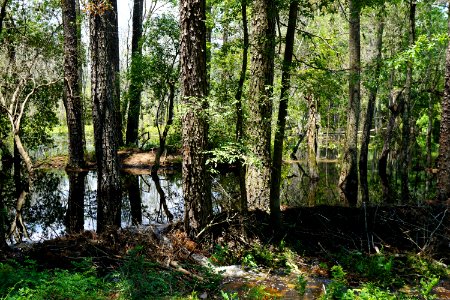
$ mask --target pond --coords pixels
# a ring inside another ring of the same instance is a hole
[[[37,172],[32,191],[27,197],[26,205],[21,214],[30,239],[36,241],[51,239],[69,232],[76,232],[82,230],[97,230],[97,203],[96,199],[97,179],[96,172],[92,171],[81,173],[67,173],[61,170],[41,170]],[[172,220],[182,220],[184,208],[182,189],[181,172],[163,168],[158,176],[122,174],[123,193],[121,207],[121,227],[127,227],[140,224],[166,224]],[[340,200],[337,186],[339,173],[339,168],[335,161],[324,161],[319,163],[320,177],[319,181],[311,181],[305,172],[304,168],[300,162],[285,165],[283,169],[283,178],[281,195],[282,205],[286,207],[296,207],[326,205],[344,205]],[[237,208],[237,203],[239,195],[239,185],[234,171],[212,174],[212,191],[214,212]],[[17,197],[13,176],[5,176],[0,190],[4,204],[10,220],[14,218]],[[371,200],[373,204],[381,204],[381,188],[376,172],[370,172],[369,181]]]

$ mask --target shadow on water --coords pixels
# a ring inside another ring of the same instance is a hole
[[[75,233],[85,230],[96,230],[103,220],[98,215],[97,190],[97,174],[93,171],[87,172],[37,171],[32,190],[25,198],[25,208],[22,213],[21,218],[27,230],[22,230],[22,233],[28,232],[30,239],[36,241],[49,239],[68,233]],[[106,211],[120,208],[120,226],[125,227],[152,224],[163,224],[183,219],[184,205],[182,193],[181,173],[165,170],[159,174],[147,175],[122,174],[122,202],[111,207],[105,207]],[[300,162],[283,165],[282,178],[281,204],[286,207],[310,207],[324,205],[345,206],[345,203],[340,202],[338,189],[339,167],[335,161],[320,161],[319,166],[320,180],[311,180]],[[0,212],[0,229],[3,233],[7,232],[12,220],[17,218],[17,201],[20,190],[16,190],[16,185],[23,182],[14,178],[11,166],[3,165],[0,174]],[[238,209],[240,193],[238,180],[235,173],[229,172],[212,176],[212,194],[214,202],[214,212]],[[379,177],[373,170],[377,168],[373,166],[368,179],[370,189],[369,193],[372,205],[382,203],[383,196]],[[21,241],[19,236],[15,241]]]

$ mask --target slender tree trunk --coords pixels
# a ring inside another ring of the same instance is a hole
[[[27,169],[27,171],[29,174],[29,175],[30,180],[33,175],[33,164],[31,159],[28,153],[25,149],[21,141],[21,139],[17,130],[14,134],[14,141],[18,151],[24,162]]]
[[[450,41],[449,41],[446,58],[445,71],[445,83],[444,94],[441,106],[442,107],[441,120],[439,146],[438,166],[437,183],[437,197],[439,201],[447,201],[450,197]],[[449,6],[448,27],[448,31],[450,36],[450,8]]]
[[[392,97],[393,101],[389,107],[391,113],[388,125],[386,131],[384,139],[385,140],[380,158],[379,157],[378,169],[383,191],[383,197],[384,201],[388,203],[392,202],[392,197],[390,187],[390,182],[387,173],[387,168],[388,156],[390,152],[391,142],[395,126],[396,119],[402,110],[403,106],[403,98],[402,91],[398,93]]]
[[[319,171],[317,161],[318,144],[317,119],[317,109],[315,101],[312,96],[307,96],[308,105],[309,109],[308,126],[307,131],[307,156],[308,174],[311,181],[318,181],[319,177]]]
[[[138,145],[138,138],[139,120],[141,105],[141,94],[142,90],[141,81],[141,74],[137,71],[141,68],[138,64],[140,63],[140,57],[142,53],[142,48],[139,43],[142,36],[143,10],[143,0],[134,0],[133,16],[132,49],[131,74],[129,92],[128,90],[129,98],[129,105],[126,136],[126,144],[131,144]]]
[[[426,162],[426,169],[431,170],[433,168],[432,159],[432,142],[433,112],[433,95],[428,95],[429,102],[428,105],[428,120],[426,138],[426,147],[427,151]],[[425,194],[426,198],[427,197],[429,192],[432,178],[432,174],[431,172],[426,172]]]
[[[118,11],[117,0],[110,0],[111,7],[112,11],[108,15],[109,21],[107,25],[107,31],[110,36],[111,43],[109,49],[110,53],[111,65],[112,78],[114,85],[113,93],[114,105],[114,117],[117,124],[116,129],[116,137],[118,141],[118,146],[123,146],[122,119],[120,101],[120,60],[119,45],[118,22]]]
[[[375,48],[376,53],[375,58],[375,69],[373,74],[374,82],[370,89],[366,116],[362,135],[360,155],[359,168],[362,196],[362,202],[369,202],[369,192],[367,174],[368,152],[368,148],[370,141],[370,132],[372,125],[376,100],[378,89],[379,78],[382,64],[382,41],[384,26],[384,17],[383,19],[384,9],[379,12]]]
[[[82,117],[83,113],[79,82],[78,43],[76,5],[75,0],[62,0],[64,36],[64,97],[63,97],[66,114],[69,138],[69,156],[68,167],[76,169],[84,167],[83,127]]]
[[[0,11],[0,34],[2,33],[3,27],[3,23],[6,16],[6,8],[9,0],[4,0],[1,2]]]
[[[275,134],[272,171],[271,179],[270,202],[271,217],[277,230],[281,224],[280,204],[281,206],[280,197],[281,175],[282,163],[283,147],[285,132],[287,112],[290,87],[290,77],[293,54],[294,43],[298,11],[299,1],[292,1],[290,5],[289,12],[288,26],[286,34],[285,49],[282,70],[282,82],[278,114],[277,125]]]
[[[243,42],[242,63],[239,81],[237,91],[235,96],[236,102],[236,142],[241,144],[243,139],[244,131],[243,111],[242,98],[244,83],[246,79],[246,76],[248,61],[249,36],[248,31],[247,8],[247,0],[241,0],[241,10],[243,30]],[[242,161],[238,161],[238,171],[240,191],[240,208],[242,212],[246,212],[248,208],[247,205],[247,200],[245,178],[245,168],[243,165]]]
[[[252,26],[251,77],[249,95],[249,112],[248,141],[250,153],[246,180],[248,207],[251,209],[258,209],[267,210],[270,204],[271,158],[270,152],[271,144],[271,132],[272,100],[274,73],[275,31],[275,7],[273,1],[269,0],[255,0],[253,3]]]
[[[160,159],[165,150],[166,146],[166,142],[167,136],[171,126],[173,123],[173,111],[174,107],[175,89],[175,83],[173,82],[169,82],[168,85],[169,85],[168,108],[168,110],[167,121],[162,134],[160,134],[159,139],[159,147],[155,156],[155,162],[153,166],[152,167],[152,173],[157,173],[158,170],[160,166]],[[158,126],[158,133],[159,131],[159,124]]]
[[[117,128],[118,124],[116,119],[115,104],[115,74],[113,66],[112,48],[114,48],[114,41],[110,33],[107,32],[111,18],[110,14],[115,13],[109,10],[100,15],[95,13],[95,11],[90,13],[90,38],[91,60],[91,93],[93,109],[93,115],[96,157],[97,163],[97,199],[98,203],[97,218],[97,229],[100,233],[110,226],[115,226],[120,225],[121,189],[119,170],[119,161],[117,153],[118,147]],[[91,4],[98,5],[101,0],[92,0]]]
[[[412,125],[410,119],[411,93],[413,65],[413,61],[408,61],[407,65],[405,86],[404,93],[404,104],[402,116],[402,121],[403,125],[402,130],[401,158],[399,172],[401,183],[401,202],[406,203],[409,201],[410,195],[408,183],[408,174],[411,157],[410,148],[410,142],[411,127]],[[410,0],[409,3],[410,8],[409,21],[409,42],[408,46],[411,47],[414,45],[415,37],[415,17],[416,5],[415,0]]]
[[[182,167],[183,189],[185,204],[185,229],[189,236],[195,237],[207,223],[212,213],[212,208],[210,186],[210,180],[206,166],[206,158],[208,126],[206,111],[208,105],[206,97],[208,88],[206,60],[206,35],[205,12],[205,0],[181,0],[179,5],[180,13],[181,39],[180,52],[181,78],[181,97],[185,110],[182,121],[183,160]]]
[[[349,21],[349,57],[350,62],[349,87],[349,98],[346,137],[342,162],[341,172],[339,180],[340,194],[343,200],[352,206],[356,205],[358,196],[358,190],[357,143],[357,137],[359,121],[360,105],[360,27],[360,3],[355,0],[348,0],[350,20]]]

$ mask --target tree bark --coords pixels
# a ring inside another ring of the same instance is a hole
[[[138,140],[139,119],[141,106],[141,94],[142,90],[141,75],[138,70],[141,68],[137,65],[140,63],[140,57],[142,53],[142,47],[140,46],[140,42],[142,35],[143,11],[143,0],[134,0],[133,17],[132,23],[133,25],[132,33],[132,55],[130,85],[128,94],[129,100],[129,106],[127,122],[126,141],[127,145],[133,144],[137,146]]]
[[[384,21],[383,14],[384,8],[379,12],[377,28],[375,49],[376,53],[375,58],[375,67],[373,75],[373,79],[374,81],[370,89],[366,117],[362,134],[361,146],[359,164],[359,169],[361,188],[362,202],[370,202],[367,176],[368,148],[370,141],[370,132],[372,125],[376,100],[378,89],[379,80],[382,63],[382,40],[384,28]]]
[[[206,167],[207,133],[208,135],[207,109],[208,105],[206,97],[208,88],[206,58],[206,35],[205,12],[205,0],[181,0],[179,5],[181,33],[180,41],[181,89],[181,97],[185,110],[182,120],[182,131],[183,153],[182,174],[183,190],[185,205],[184,227],[190,237],[196,236],[207,223],[212,213],[212,208],[210,186],[210,180]]]
[[[79,82],[78,39],[77,27],[76,4],[76,0],[62,0],[62,10],[64,34],[64,97],[63,97],[67,120],[69,144],[69,159],[67,167],[77,169],[84,167],[83,127],[83,113]]]
[[[242,144],[244,132],[244,118],[242,100],[243,89],[246,78],[247,67],[248,63],[249,34],[248,31],[247,8],[247,0],[241,0],[241,10],[243,30],[243,36],[242,63],[239,81],[237,91],[235,96],[236,102],[236,130],[235,128],[236,141],[238,144]],[[247,200],[245,178],[245,168],[243,165],[242,161],[238,161],[238,171],[240,191],[240,208],[242,212],[246,212],[248,208],[247,205]]]
[[[155,162],[152,168],[152,173],[157,173],[160,166],[160,159],[165,150],[166,146],[166,141],[168,133],[173,122],[173,111],[174,107],[175,89],[175,82],[168,82],[169,87],[168,104],[167,121],[162,134],[160,133],[159,124],[157,124],[158,128],[159,138],[159,147],[155,156]]]
[[[6,16],[6,8],[9,0],[3,0],[0,9],[0,34],[2,33],[3,27],[3,23]]]
[[[450,197],[450,42],[449,42],[446,55],[445,74],[445,83],[444,94],[441,106],[442,107],[441,120],[439,144],[438,168],[437,181],[437,197],[439,201],[447,201]],[[448,19],[448,32],[450,36],[450,8],[449,6]]]
[[[246,179],[248,207],[251,209],[256,209],[267,210],[270,204],[271,158],[270,150],[271,146],[271,132],[272,100],[274,73],[275,33],[275,4],[270,0],[257,0],[253,2],[252,22],[251,65],[251,77],[249,91],[249,109],[248,142],[250,153]]]
[[[308,126],[307,133],[307,156],[308,174],[311,181],[318,181],[319,177],[319,171],[317,161],[318,145],[317,112],[317,108],[316,103],[312,96],[307,96],[308,105],[309,109]]]
[[[115,73],[110,70],[114,70],[113,63],[112,50],[114,42],[111,34],[107,32],[113,11],[109,10],[100,15],[94,11],[90,13],[90,39],[91,61],[91,93],[93,109],[93,116],[95,143],[96,158],[97,162],[97,199],[98,203],[97,218],[97,230],[100,232],[104,231],[107,227],[120,225],[121,187],[119,173],[119,161],[117,153],[118,147],[117,128],[118,124],[116,119],[115,104]],[[91,4],[96,5],[101,1],[99,0],[92,0]]]
[[[378,169],[383,192],[383,200],[388,203],[392,202],[392,198],[390,186],[390,183],[387,172],[387,166],[388,156],[390,152],[391,142],[392,139],[396,121],[396,119],[401,112],[403,108],[404,102],[403,98],[402,91],[398,91],[392,94],[392,102],[389,107],[390,113],[391,113],[389,121],[384,138],[384,143],[381,155],[380,156],[378,165]]]
[[[275,133],[273,159],[271,180],[270,201],[271,218],[277,229],[281,226],[281,218],[280,207],[281,203],[280,198],[281,173],[282,165],[283,147],[285,132],[287,112],[290,87],[290,77],[293,54],[294,44],[298,11],[299,1],[292,1],[290,5],[289,12],[288,26],[285,41],[285,48],[282,69],[282,83],[280,97],[280,102],[278,112],[277,125]]]
[[[403,125],[402,130],[401,158],[400,163],[399,173],[401,181],[401,199],[402,203],[408,203],[410,196],[408,182],[408,174],[411,157],[410,156],[410,139],[411,127],[410,116],[411,94],[413,63],[412,61],[408,61],[407,65],[405,86],[404,91],[404,103],[402,117],[402,121]],[[415,0],[410,0],[409,3],[410,8],[409,11],[409,40],[408,47],[413,47],[415,40],[415,17],[416,5]]]
[[[356,205],[358,197],[358,190],[357,143],[357,137],[359,121],[360,105],[360,71],[361,67],[360,58],[360,3],[355,0],[348,0],[349,6],[349,14],[350,18],[349,23],[349,70],[349,96],[346,138],[339,181],[340,193],[341,198],[351,206]]]
[[[116,129],[116,137],[118,141],[118,146],[123,146],[122,119],[120,101],[120,60],[119,45],[118,22],[118,11],[117,0],[110,0],[112,10],[108,15],[109,21],[107,25],[107,32],[110,36],[111,43],[109,48],[110,54],[110,58],[112,62],[111,67],[112,77],[111,79],[114,84],[113,94],[114,104],[114,117],[117,124]]]

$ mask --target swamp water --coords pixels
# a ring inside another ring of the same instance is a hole
[[[23,220],[32,241],[41,241],[63,235],[67,232],[81,230],[95,230],[97,226],[97,207],[96,195],[97,183],[97,175],[95,171],[84,173],[67,173],[61,170],[39,170],[36,175],[31,193],[27,195],[26,205],[23,209]],[[122,174],[123,191],[121,209],[121,228],[139,224],[166,224],[171,220],[179,220],[183,218],[184,205],[182,191],[181,172],[172,170],[162,169],[160,174],[155,178],[150,175],[138,175]],[[283,176],[281,196],[281,204],[286,207],[299,207],[323,205],[344,205],[339,198],[338,186],[339,168],[335,162],[319,162],[320,178],[317,182],[310,180],[300,163],[286,164],[283,169]],[[239,186],[237,178],[234,172],[216,174],[212,176],[212,190],[214,213],[235,208],[239,195]],[[11,175],[3,184],[2,199],[10,218],[14,217],[17,197],[15,192],[14,181]],[[369,177],[369,182],[371,202],[375,204],[382,202],[381,189],[377,174],[373,172]]]

